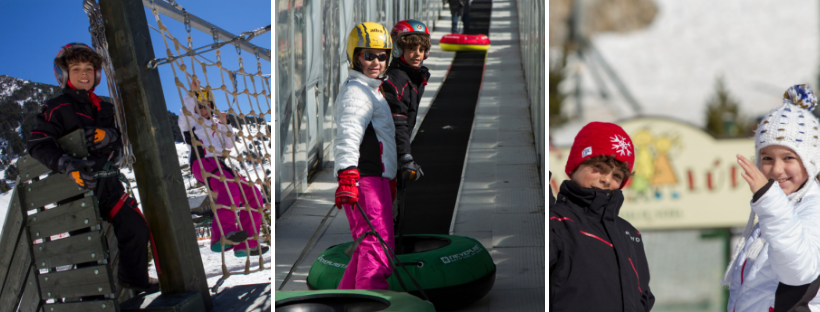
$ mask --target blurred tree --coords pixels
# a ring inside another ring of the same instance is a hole
[[[568,119],[561,113],[563,100],[567,97],[559,89],[559,85],[563,82],[566,77],[565,71],[567,55],[569,52],[568,45],[565,44],[560,59],[554,62],[550,60],[549,71],[549,127],[556,127],[565,123]]]
[[[4,180],[0,180],[0,193],[5,193],[11,190],[13,188]]]
[[[750,127],[753,123],[741,115],[739,110],[738,103],[729,93],[727,89],[723,78],[719,77],[716,81],[715,86],[715,94],[708,104],[706,114],[706,130],[712,134],[715,138],[734,138],[749,137],[751,134]]]
[[[15,165],[12,164],[7,167],[5,171],[5,177],[3,177],[7,180],[15,180],[18,176],[18,171]]]

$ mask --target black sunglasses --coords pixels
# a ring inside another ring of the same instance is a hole
[[[379,61],[385,61],[387,58],[387,54],[379,54],[371,53],[367,52],[369,53],[362,53],[361,55],[365,60],[370,61],[371,61],[378,58]]]

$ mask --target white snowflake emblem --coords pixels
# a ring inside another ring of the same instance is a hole
[[[610,138],[612,143],[616,143],[611,146],[618,154],[622,156],[626,155],[627,156],[631,156],[631,143],[627,141],[627,139],[618,135],[614,135],[614,136]]]

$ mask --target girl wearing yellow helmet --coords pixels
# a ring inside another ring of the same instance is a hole
[[[387,29],[380,24],[368,22],[357,25],[350,33],[347,44],[347,53],[350,66],[349,76],[342,86],[334,105],[334,116],[337,126],[337,133],[334,141],[335,171],[339,184],[335,196],[336,207],[344,209],[350,224],[353,240],[362,240],[355,250],[339,285],[339,289],[388,289],[387,279],[392,273],[388,263],[388,259],[377,237],[365,233],[371,231],[367,221],[354,205],[358,202],[379,235],[393,248],[392,196],[389,181],[395,178],[397,170],[395,131],[390,109],[379,88],[383,80],[382,75],[387,68],[392,48],[392,42]]]
[[[210,177],[207,184],[212,192],[216,193],[215,204],[230,207],[234,204],[239,207],[246,206],[257,210],[264,207],[266,201],[259,189],[253,186],[234,182],[234,177],[238,174],[224,162],[223,156],[234,147],[233,130],[226,117],[226,113],[216,114],[220,119],[213,118],[215,106],[213,93],[209,90],[202,90],[194,76],[191,85],[192,94],[184,97],[184,108],[180,111],[179,126],[190,151],[189,165],[196,180],[205,184],[202,171],[217,175],[224,174],[227,183],[220,182],[218,178]],[[260,246],[255,238],[261,226],[262,215],[258,212],[238,211],[241,230],[236,224],[236,214],[229,209],[217,209],[218,222],[211,222],[211,250],[217,252],[233,249],[235,257],[255,256],[266,253],[270,247]],[[221,235],[218,233],[224,233],[226,239],[239,244],[235,245],[220,244]],[[185,116],[185,109],[194,114]],[[193,147],[193,140],[202,143]],[[239,176],[241,180],[246,181],[244,177]]]

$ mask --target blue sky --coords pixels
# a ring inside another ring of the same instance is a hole
[[[88,32],[89,22],[87,15],[83,10],[81,0],[71,1],[12,1],[3,3],[3,15],[0,19],[0,28],[6,30],[2,36],[3,42],[0,52],[0,74],[53,85],[57,84],[53,74],[53,59],[62,45],[71,42],[81,42],[91,45],[91,38]],[[187,11],[236,35],[244,31],[253,30],[271,24],[271,2],[267,1],[233,0],[229,1],[203,0],[177,0]],[[162,65],[159,70],[168,109],[178,114],[181,106],[178,93],[174,85],[174,78],[170,65]],[[161,16],[163,22],[169,29],[172,35],[176,37],[184,44],[187,36],[183,24],[168,17]],[[221,48],[223,67],[233,70],[238,69],[236,50],[231,46]],[[193,29],[192,34],[194,48],[213,43],[212,36]],[[158,32],[150,29],[154,50],[157,57],[165,57],[165,46]],[[256,58],[246,51],[242,51],[246,72],[257,73]],[[272,33],[267,33],[250,41],[254,44],[267,49],[271,49]],[[221,79],[214,67],[209,67],[208,73],[212,86],[221,85]],[[227,109],[225,93],[216,92],[217,105],[223,109]],[[109,95],[104,76],[101,85],[96,88],[97,95]],[[270,63],[262,60],[262,74],[270,74]],[[148,24],[156,27],[154,16],[146,9]],[[260,95],[260,106],[267,111],[268,105]],[[214,52],[203,55],[212,61],[216,60]],[[240,104],[248,102],[246,96],[239,96]],[[257,92],[262,83],[257,81]],[[190,63],[186,57],[185,63],[190,67]],[[169,41],[173,54],[173,43]],[[181,75],[180,80],[185,81]]]

